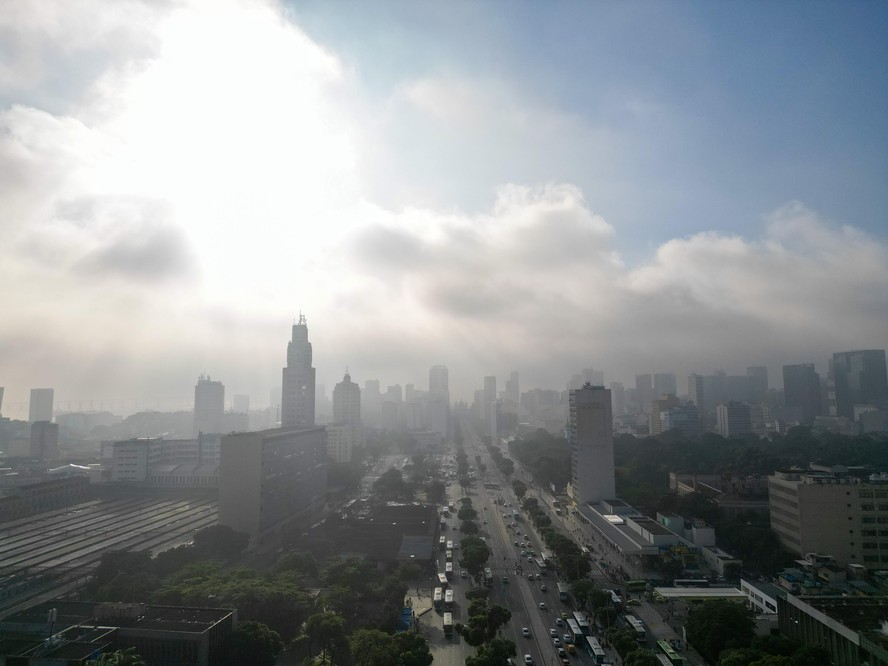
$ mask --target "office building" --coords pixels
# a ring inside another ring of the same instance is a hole
[[[200,433],[221,433],[225,402],[224,385],[218,381],[214,381],[208,376],[202,374],[195,386],[193,436],[197,437]]]
[[[263,548],[279,544],[286,535],[303,530],[320,517],[326,493],[327,434],[324,427],[299,428],[294,427],[227,435],[222,438],[219,492],[219,524],[250,535],[253,544]]]
[[[821,414],[821,389],[820,378],[813,364],[783,365],[783,374],[785,413],[787,420],[805,423],[810,423]]]
[[[701,432],[701,427],[698,408],[694,405],[679,405],[666,408],[659,413],[661,431],[666,432],[672,430],[680,430],[683,435],[690,437],[700,436]]]
[[[239,414],[248,414],[250,409],[250,396],[247,394],[237,394],[233,396],[232,405],[232,411]]]
[[[365,385],[362,394],[362,421],[368,427],[379,427],[381,422],[382,400],[379,380],[375,379],[370,379],[365,381]]]
[[[574,500],[578,503],[596,502],[615,497],[615,485],[611,391],[602,387],[593,387],[588,384],[579,389],[571,390],[569,394],[568,438],[571,446],[572,466],[571,493]]]
[[[746,368],[746,375],[748,379],[748,389],[749,393],[748,400],[755,404],[761,403],[765,401],[769,387],[767,367],[761,366],[752,366]]]
[[[520,402],[520,396],[519,373],[515,371],[512,371],[509,378],[505,383],[505,393],[504,397],[509,405],[510,409],[516,410]]]
[[[660,395],[660,398],[652,401],[652,406],[649,418],[649,427],[650,435],[654,436],[662,433],[665,429],[662,424],[662,419],[661,414],[669,409],[677,407],[681,404],[678,398],[673,393]]]
[[[38,421],[31,424],[30,439],[30,456],[34,458],[38,458],[42,460],[53,460],[59,458],[59,425],[55,423],[51,423],[47,421]]]
[[[612,396],[612,408],[614,416],[622,416],[625,412],[625,394],[624,385],[620,382],[610,382],[610,388]]]
[[[811,553],[829,553],[840,565],[860,564],[870,569],[888,569],[888,474],[875,475],[862,479],[838,472],[789,470],[776,472],[768,478],[771,526],[781,543],[789,550],[800,555]]]
[[[867,405],[882,406],[888,403],[888,372],[886,372],[886,361],[885,350],[862,350],[849,352],[835,353],[832,360],[832,378],[834,383],[836,416],[854,419],[854,408],[858,405]]]
[[[441,365],[435,365],[429,371],[428,416],[429,430],[437,434],[442,438],[446,438],[449,432],[450,412],[449,381],[448,367]]]
[[[717,405],[716,411],[717,421],[717,431],[724,437],[728,437],[752,433],[752,416],[750,404],[733,401]]]
[[[361,416],[361,391],[359,386],[351,380],[350,374],[346,372],[342,381],[334,386],[332,406],[333,416],[331,426],[328,430],[328,455],[337,462],[350,462],[353,450],[363,445],[363,430]]]
[[[287,365],[283,370],[282,407],[281,423],[283,427],[297,426],[308,427],[315,425],[315,404],[316,372],[312,364],[312,346],[308,339],[308,330],[305,316],[300,313],[298,322],[292,326],[292,335],[287,347]]]
[[[645,414],[649,413],[653,396],[652,376],[649,374],[642,374],[635,377],[636,401],[638,407],[638,411]]]
[[[489,424],[491,416],[491,412],[495,409],[495,403],[497,399],[496,376],[484,376],[482,403],[481,408],[484,421]]]
[[[30,390],[29,415],[29,421],[32,423],[40,421],[52,422],[53,418],[54,389],[50,388],[36,388]]]
[[[653,395],[655,399],[665,395],[670,394],[677,395],[677,385],[675,375],[672,373],[657,373],[653,375]]]

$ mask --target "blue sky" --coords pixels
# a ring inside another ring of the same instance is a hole
[[[888,347],[888,6],[877,2],[285,2],[281,0],[82,0],[7,0],[0,21],[0,281],[18,287],[0,294],[0,375],[8,404],[24,405],[30,386],[55,386],[60,400],[117,398],[187,405],[197,376],[206,372],[262,404],[279,379],[290,323],[300,310],[307,314],[320,382],[332,386],[347,365],[355,381],[425,385],[428,366],[448,364],[455,396],[470,398],[484,375],[521,371],[523,385],[561,388],[579,368],[602,368],[607,380],[630,382],[637,372],[744,372],[748,365],[767,365],[777,386],[783,363],[815,362],[823,372],[833,351]]]

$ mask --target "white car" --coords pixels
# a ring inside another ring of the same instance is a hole
[[[550,629],[550,637],[555,638],[558,636],[557,630],[553,629]]]
[[[543,611],[547,610],[547,607],[545,603],[543,602],[541,602],[538,604],[539,610]]]
[[[552,639],[553,643],[553,644],[556,648],[561,646],[561,642],[559,638],[557,636]]]
[[[522,630],[522,634],[524,637],[528,637],[530,636],[530,632],[528,627],[523,627]]]
[[[534,661],[531,655],[529,654],[525,654],[524,657],[524,663],[527,665],[533,665]]]

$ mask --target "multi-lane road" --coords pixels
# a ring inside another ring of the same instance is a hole
[[[537,567],[520,554],[522,550],[531,550],[538,554],[546,549],[527,523],[523,513],[514,527],[511,511],[519,505],[510,484],[504,480],[472,431],[464,426],[465,450],[470,460],[480,454],[487,468],[486,479],[479,478],[469,493],[473,507],[479,514],[480,536],[485,539],[491,551],[488,566],[492,569],[493,581],[489,601],[511,610],[511,620],[501,629],[501,636],[515,642],[517,650],[516,664],[524,663],[524,654],[530,654],[535,664],[548,666],[561,663],[550,633],[553,628],[560,638],[568,629],[555,623],[562,611],[571,612],[572,606],[559,600],[554,572],[536,579]],[[423,625],[435,658],[435,665],[462,666],[474,650],[455,634],[449,639],[443,636],[440,613],[431,612],[424,616]],[[473,586],[473,581],[456,576],[452,583],[454,593],[453,623],[467,621],[465,592]],[[592,664],[591,659],[581,647],[569,657],[572,664]],[[456,503],[463,496],[461,487],[453,482],[449,488],[449,499]],[[455,541],[459,541],[458,520],[451,519],[448,534]],[[527,627],[530,635],[526,637],[521,631]]]

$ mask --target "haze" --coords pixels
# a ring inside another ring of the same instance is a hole
[[[742,372],[746,366],[826,361],[837,350],[888,348],[888,38],[888,9],[884,3],[516,3],[120,2],[6,1],[0,13],[0,385],[6,385],[5,413],[27,404],[30,387],[55,386],[57,405],[76,399],[190,402],[197,375],[207,371],[233,394],[252,394],[260,407],[279,380],[291,323],[300,311],[307,314],[319,383],[331,388],[348,366],[355,381],[425,385],[429,365],[448,365],[453,399],[467,399],[485,376],[520,370],[524,386],[564,387],[567,377],[589,366],[630,385],[636,372]]]

